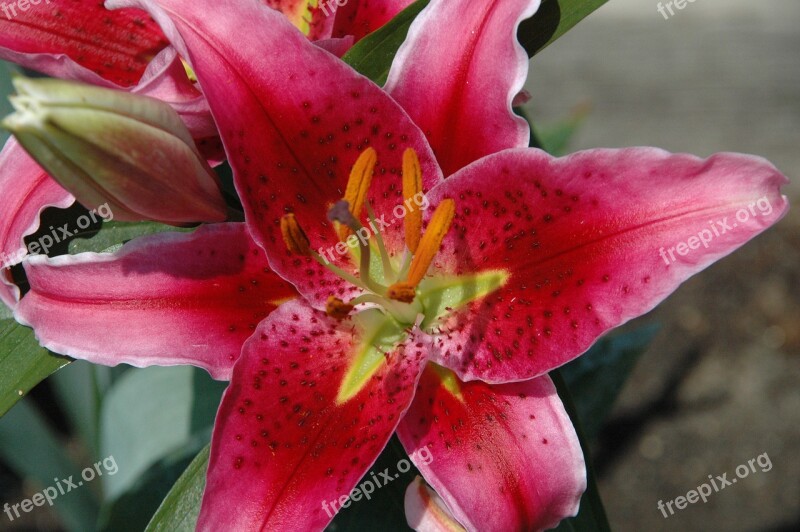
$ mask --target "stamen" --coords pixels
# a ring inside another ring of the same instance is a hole
[[[284,241],[289,251],[295,254],[306,256],[310,256],[310,243],[306,235],[297,221],[293,213],[290,213],[283,216],[280,221],[281,232]]]
[[[418,157],[416,153],[413,149],[407,148],[403,155],[403,194],[405,206],[407,207],[407,213],[404,219],[404,225],[406,245],[412,253],[416,252],[421,238],[422,230],[422,212],[418,205],[413,205],[419,202],[419,196],[422,192],[422,173]]]
[[[365,290],[372,290],[366,284],[325,259],[310,248],[310,243],[306,235],[296,220],[294,214],[290,213],[285,215],[281,218],[281,232],[285,243],[290,252],[300,255],[312,257],[317,263],[329,270],[339,277]]]
[[[326,313],[335,319],[340,321],[347,317],[354,307],[354,305],[345,303],[340,299],[332,295],[330,295],[326,303]]]
[[[438,206],[432,217],[427,229],[422,237],[417,250],[412,260],[406,281],[395,284],[388,288],[388,296],[401,301],[414,300],[416,287],[423,279],[440,248],[443,240],[450,228],[455,214],[455,201],[449,198],[443,200]]]
[[[377,161],[377,153],[375,149],[371,147],[365,150],[360,154],[351,171],[343,200],[349,203],[350,209],[350,213],[357,219],[359,218],[370,186]],[[341,227],[337,229],[341,241],[345,241],[350,234],[348,227]]]
[[[407,282],[398,282],[388,288],[387,295],[390,299],[406,303],[412,303],[416,296],[416,291],[415,286],[411,285]]]

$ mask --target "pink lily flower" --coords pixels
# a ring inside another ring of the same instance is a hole
[[[196,0],[117,0],[109,5],[147,9],[181,56],[192,65],[219,129],[247,215],[247,224],[207,226],[191,235],[158,235],[133,242],[115,254],[30,259],[25,266],[32,289],[16,307],[16,319],[33,327],[43,346],[64,354],[104,364],[197,364],[219,378],[231,378],[216,426],[199,530],[323,529],[396,432],[412,459],[426,448],[433,460],[414,462],[438,496],[409,494],[407,511],[413,522],[427,523],[435,503],[468,530],[544,529],[575,513],[586,480],[578,441],[546,372],[582,354],[602,333],[653,308],[687,278],[742,245],[783,217],[789,205],[779,190],[787,179],[763,158],[722,153],[705,160],[649,148],[585,151],[558,160],[528,146],[527,126],[510,109],[526,75],[527,58],[516,40],[516,24],[536,10],[539,1],[434,0],[414,23],[383,90],[310,42],[281,16],[256,2]],[[457,15],[464,25],[459,33],[438,31]]]

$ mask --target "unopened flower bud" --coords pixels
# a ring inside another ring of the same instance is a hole
[[[189,132],[175,111],[163,101],[119,91],[59,80],[18,78],[13,81],[18,94],[10,98],[16,112],[5,119],[3,124],[38,163],[87,208],[108,204],[119,221],[152,220],[175,225],[183,225],[195,222],[220,222],[226,219],[227,208],[220,191],[218,178],[198,151]]]

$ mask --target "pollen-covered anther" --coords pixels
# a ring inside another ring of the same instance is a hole
[[[416,253],[421,238],[422,228],[422,211],[419,206],[420,203],[419,196],[422,192],[422,174],[419,160],[416,152],[412,148],[407,148],[403,155],[403,179],[402,183],[404,203],[408,208],[404,221],[405,240],[408,248],[412,253]]]
[[[340,299],[332,295],[328,297],[326,304],[326,312],[328,316],[341,321],[347,317],[354,307],[353,305],[346,303]]]
[[[365,203],[377,162],[377,153],[375,149],[371,147],[365,150],[360,154],[351,171],[343,199],[348,202],[351,214],[358,220]],[[350,230],[348,227],[340,226],[337,231],[341,241],[345,241],[350,234]]]
[[[412,303],[416,296],[416,288],[408,283],[406,282],[399,282],[389,287],[387,291],[387,295],[390,299],[406,303]]]
[[[290,252],[298,255],[309,256],[311,253],[309,240],[297,221],[293,213],[289,213],[282,217],[280,223],[282,236],[285,243]]]
[[[391,299],[407,303],[413,302],[416,295],[416,288],[425,276],[441,246],[443,239],[449,230],[455,215],[455,201],[449,198],[443,200],[436,209],[413,257],[406,280],[394,284],[388,288],[387,296]]]
[[[440,248],[443,240],[449,230],[455,215],[455,201],[449,198],[443,200],[436,209],[415,253],[408,273],[407,282],[415,288],[424,277]]]

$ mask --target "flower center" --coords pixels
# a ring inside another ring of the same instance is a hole
[[[367,197],[377,161],[377,152],[369,147],[359,157],[352,168],[343,199],[334,204],[328,211],[328,219],[332,221],[339,241],[351,247],[353,257],[359,264],[358,276],[353,275],[336,266],[311,249],[308,239],[293,214],[287,214],[281,220],[282,237],[291,253],[309,256],[344,280],[364,290],[363,294],[346,303],[333,295],[329,296],[326,308],[328,314],[338,319],[345,318],[356,305],[367,303],[377,304],[402,324],[410,326],[416,323],[420,314],[425,315],[425,307],[417,295],[418,289],[441,246],[443,239],[451,227],[455,213],[455,201],[445,198],[437,207],[424,233],[422,227],[423,194],[421,169],[417,153],[411,148],[403,153],[403,167],[404,231],[406,250],[401,263],[396,265],[387,252],[383,237],[376,227],[375,216]],[[376,279],[377,268],[373,264],[373,250],[378,252],[383,279]],[[363,209],[367,210],[371,231],[359,222]]]

